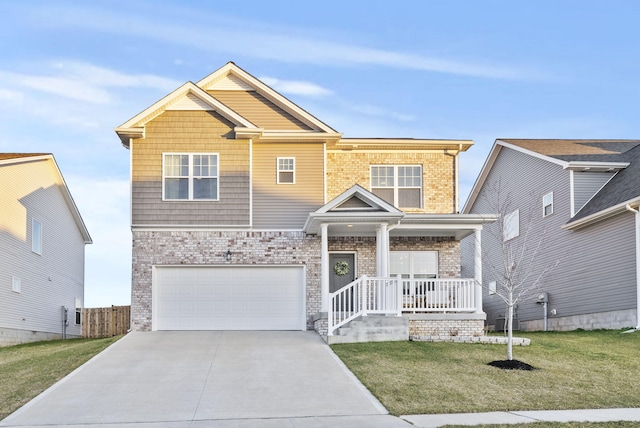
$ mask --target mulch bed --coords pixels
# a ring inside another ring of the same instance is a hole
[[[536,368],[528,364],[518,360],[498,360],[497,361],[493,361],[487,364],[501,369],[508,370],[535,370]]]

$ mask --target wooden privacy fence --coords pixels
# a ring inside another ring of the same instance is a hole
[[[98,338],[109,337],[126,334],[130,327],[130,306],[113,306],[104,308],[82,308],[82,337],[89,338]]]

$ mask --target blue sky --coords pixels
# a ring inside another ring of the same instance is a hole
[[[129,154],[112,130],[186,81],[197,81],[231,60],[348,137],[408,137],[434,139],[473,139],[476,145],[461,157],[462,205],[495,138],[639,138],[638,103],[640,92],[640,34],[637,30],[640,2],[632,1],[383,1],[161,1],[0,1],[0,152],[53,152],[95,243],[87,247],[85,304],[88,308],[130,303]]]

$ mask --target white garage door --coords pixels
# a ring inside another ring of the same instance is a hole
[[[304,267],[281,266],[203,267],[188,266],[190,267],[155,267],[153,288],[153,330],[306,330],[304,310]]]

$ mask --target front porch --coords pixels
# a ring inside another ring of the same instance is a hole
[[[328,343],[338,343],[372,341],[407,340],[411,337],[440,336],[462,336],[477,337],[483,335],[486,315],[482,313],[476,313],[475,296],[477,287],[475,279],[445,279],[409,280],[398,277],[378,278],[364,276],[329,295],[330,304],[326,317],[319,317],[315,321],[315,328]]]
[[[481,248],[480,233],[483,225],[496,219],[472,215],[448,214],[409,214],[401,211],[361,187],[356,185],[310,215],[305,226],[305,233],[319,235],[321,242],[321,311],[313,319],[315,329],[330,342],[346,329],[367,328],[366,332],[357,336],[353,341],[408,340],[411,332],[418,336],[444,331],[452,335],[464,332],[474,336],[483,334],[485,315],[482,309],[481,270]],[[473,278],[460,278],[460,239],[470,235],[475,237],[475,270]],[[406,328],[400,333],[397,321],[390,318],[406,318]],[[337,262],[336,254],[352,254]],[[375,317],[375,322],[364,320]]]

